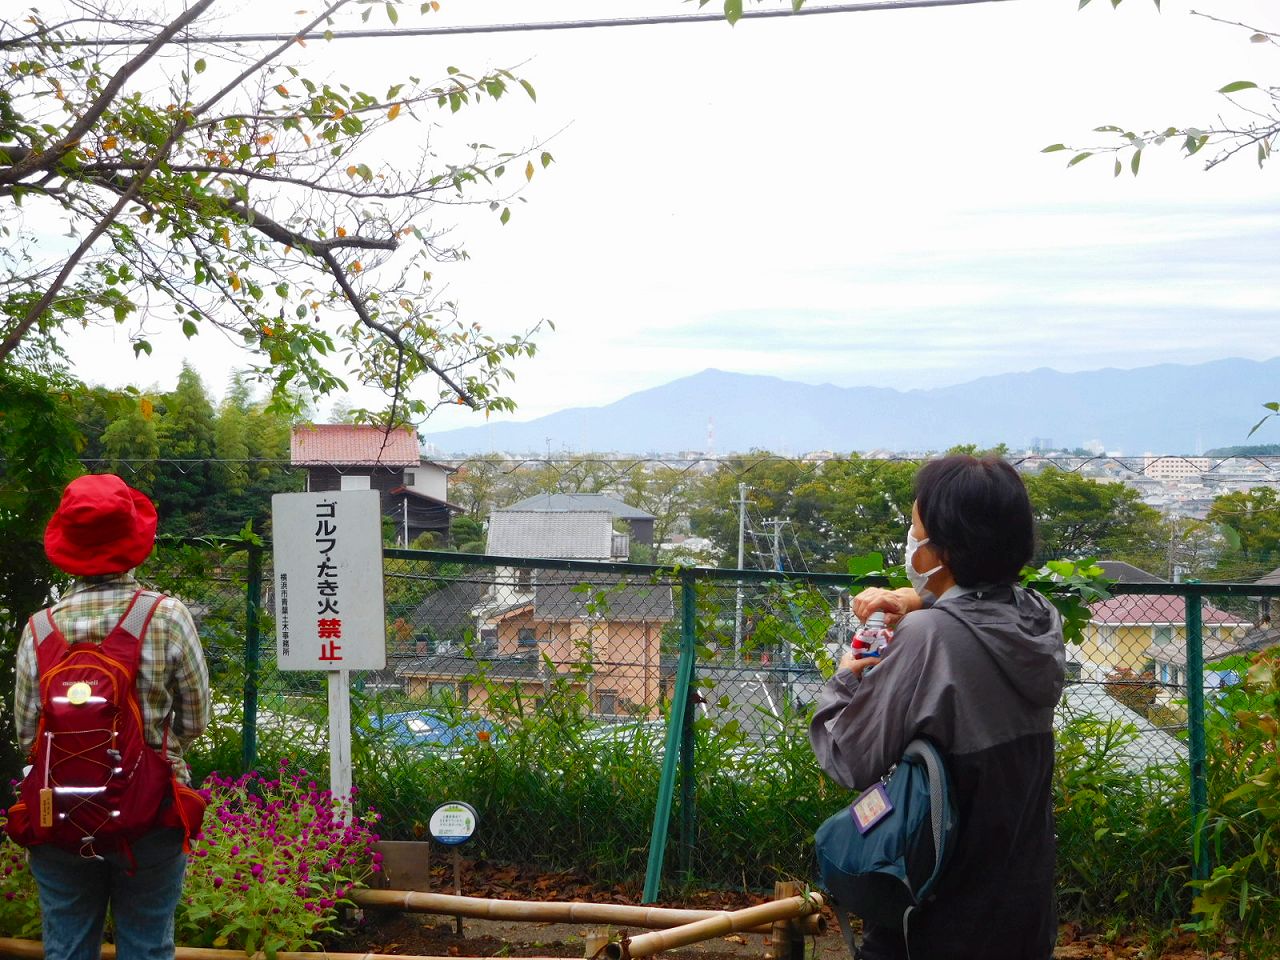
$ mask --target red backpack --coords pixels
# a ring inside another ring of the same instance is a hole
[[[204,800],[194,791],[179,785],[163,748],[159,751],[147,745],[135,686],[144,634],[164,595],[138,590],[123,615],[102,643],[86,642],[69,645],[47,609],[30,618],[38,665],[41,712],[29,770],[19,789],[19,800],[9,811],[8,833],[20,845],[53,844],[99,860],[104,852],[128,850],[131,842],[158,826],[181,826],[188,840],[198,833]]]

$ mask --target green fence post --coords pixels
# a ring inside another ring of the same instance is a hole
[[[690,878],[696,816],[694,760],[694,722],[697,717],[693,702],[696,696],[696,582],[690,577],[682,594],[682,664],[687,655],[689,665],[689,682],[683,719],[680,760],[681,772],[681,827],[680,870],[686,881]]]
[[[1203,821],[1207,806],[1207,788],[1205,772],[1205,755],[1203,649],[1202,604],[1201,594],[1188,592],[1184,598],[1186,612],[1188,741],[1190,769],[1190,792],[1192,823],[1192,878],[1204,880],[1209,876],[1208,856],[1203,837]],[[1188,584],[1198,584],[1198,580],[1188,580]]]
[[[695,620],[695,582],[691,573],[682,570],[680,577],[682,600],[682,626],[681,649],[674,690],[670,701],[662,770],[655,810],[643,897],[643,903],[653,903],[658,897],[673,799],[675,781],[688,708],[694,656],[693,627]]]
[[[245,672],[242,728],[242,774],[256,768],[257,757],[256,746],[258,695],[258,678],[260,651],[260,633],[259,610],[262,587],[262,547],[256,544],[249,544],[247,552],[247,579],[245,600],[246,622]]]

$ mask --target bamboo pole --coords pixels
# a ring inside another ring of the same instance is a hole
[[[276,954],[277,960],[461,960],[456,957],[434,957],[367,953],[307,952],[282,952]],[[175,953],[175,960],[266,960],[262,952],[249,957],[241,950],[184,947],[178,946]],[[7,960],[42,960],[44,953],[43,944],[39,941],[0,937],[0,958]],[[101,954],[102,960],[116,960],[116,951],[114,945],[104,943]],[[536,960],[563,960],[563,958],[536,958]]]
[[[819,894],[809,894],[770,902],[672,928],[644,934],[607,945],[603,956],[608,960],[634,960],[666,950],[752,928],[759,925],[801,916],[819,911],[824,903]]]
[[[349,893],[349,898],[361,908],[392,908],[410,912],[462,916],[480,919],[515,921],[582,923],[660,929],[683,926],[693,922],[730,915],[730,911],[694,910],[580,902],[557,902],[502,900],[410,891],[358,890]],[[802,917],[800,921],[805,934],[819,934],[825,931],[825,920],[815,912]],[[763,923],[741,932],[768,934],[773,927]]]

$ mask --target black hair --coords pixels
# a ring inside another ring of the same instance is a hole
[[[1022,478],[1006,461],[996,457],[977,458],[969,455],[954,455],[928,462],[915,474],[914,486],[916,505],[930,545],[938,549],[959,586],[969,587],[986,584],[1004,584],[1016,581],[1022,568],[1032,560],[1035,539],[1033,510]]]

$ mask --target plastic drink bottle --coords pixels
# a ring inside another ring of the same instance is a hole
[[[878,611],[871,614],[854,635],[851,645],[855,660],[871,657],[879,657],[892,639],[893,633],[885,624],[884,612]]]

